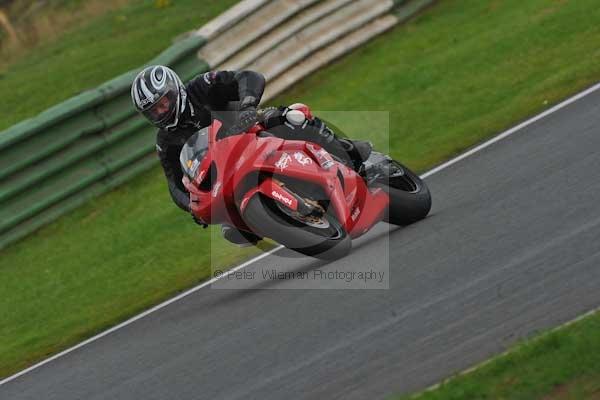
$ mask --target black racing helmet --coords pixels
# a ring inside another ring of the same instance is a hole
[[[131,95],[135,108],[157,127],[162,129],[169,130],[173,129],[177,126],[180,117],[186,106],[186,102],[187,94],[184,86],[178,75],[171,69],[165,66],[148,66],[137,75],[132,84],[131,91]]]

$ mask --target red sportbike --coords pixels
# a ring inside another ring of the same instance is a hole
[[[223,121],[215,119],[212,125],[195,133],[182,149],[180,158],[184,175],[183,182],[190,194],[192,213],[207,224],[230,224],[241,230],[270,238],[288,248],[310,256],[327,259],[343,257],[350,251],[353,238],[360,237],[381,220],[396,225],[407,225],[426,217],[431,207],[430,193],[425,183],[406,167],[382,154],[374,152],[367,162],[367,173],[364,178],[316,144],[302,141],[280,139],[272,135],[258,123],[244,133],[229,135]]]

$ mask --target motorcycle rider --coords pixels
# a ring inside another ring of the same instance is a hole
[[[211,110],[225,110],[229,101],[239,101],[236,128],[231,132],[243,132],[248,128],[260,121],[271,134],[285,139],[304,140],[319,144],[332,154],[356,170],[361,172],[363,161],[367,159],[371,151],[371,143],[339,138],[320,119],[310,116],[303,125],[291,124],[286,117],[290,109],[286,107],[270,108],[258,112],[257,108],[264,91],[265,79],[262,74],[250,70],[234,71],[211,71],[197,76],[185,85],[174,71],[166,66],[156,65],[147,67],[136,76],[131,86],[131,97],[136,109],[158,128],[156,143],[156,149],[167,180],[170,194],[176,205],[185,211],[190,212],[189,195],[182,183],[183,172],[180,167],[179,155],[182,148],[191,135],[199,130],[211,124]],[[223,236],[232,243],[243,246],[254,244],[262,238],[251,233],[239,230],[229,225],[222,225]],[[204,225],[204,222],[193,217],[198,224]]]

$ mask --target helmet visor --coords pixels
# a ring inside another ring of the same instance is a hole
[[[143,111],[144,116],[157,126],[162,127],[169,124],[170,121],[174,115],[177,108],[177,96],[175,91],[169,91],[164,95],[149,108]]]

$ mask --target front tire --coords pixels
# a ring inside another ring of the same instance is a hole
[[[257,194],[250,199],[246,207],[243,217],[248,226],[256,233],[274,240],[288,248],[309,256],[329,260],[334,260],[345,256],[350,252],[352,244],[351,239],[345,230],[330,211],[322,217],[327,221],[322,226],[314,225],[310,226],[292,218],[281,210],[274,200],[261,194]]]

